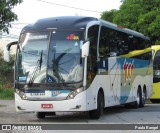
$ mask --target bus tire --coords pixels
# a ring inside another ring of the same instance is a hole
[[[91,119],[99,119],[102,114],[103,114],[104,104],[104,97],[102,92],[100,91],[99,91],[97,99],[97,109],[89,111],[89,115]]]
[[[142,93],[141,94],[142,99],[141,97],[142,100],[140,102],[140,107],[144,107],[147,97],[146,91],[144,89]]]
[[[140,99],[141,95],[140,97],[141,93],[140,95],[140,89],[137,90],[137,95],[136,100],[134,104],[135,109],[136,108],[139,108],[140,106]]]
[[[45,112],[37,112],[36,116],[37,116],[38,119],[42,119],[45,118]]]
[[[141,108],[141,107],[144,107],[145,101],[146,100],[146,93],[144,91],[142,93],[141,88],[138,88],[138,90],[137,90],[137,97],[135,102],[135,108]],[[142,94],[143,93],[143,94]]]

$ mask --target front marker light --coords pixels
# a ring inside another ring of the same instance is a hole
[[[20,90],[16,89],[16,93],[19,94],[20,94]]]
[[[23,100],[27,100],[27,98],[26,94],[23,94],[22,97]]]
[[[80,91],[82,90],[78,88],[76,91],[78,93],[82,92]]]
[[[75,90],[71,91],[71,94],[70,92],[68,96],[67,99],[73,99],[75,96],[83,91],[83,87],[82,87],[80,88],[79,88]]]

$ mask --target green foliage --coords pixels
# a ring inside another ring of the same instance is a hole
[[[2,100],[9,99],[13,99],[14,97],[14,90],[11,88],[8,89],[4,88],[4,87],[1,83],[0,86],[0,99],[4,99]]]
[[[8,0],[8,3],[7,0],[0,0],[0,30],[4,30],[2,31],[9,33],[9,29],[7,28],[11,27],[11,26],[10,22],[14,22],[13,21],[18,19],[17,15],[12,11],[13,7],[17,5],[18,4],[22,3],[22,0]]]
[[[9,63],[4,61],[2,52],[0,49],[0,83],[4,83],[2,84],[8,83],[12,83],[13,81],[13,75],[14,71],[13,68],[14,64],[14,60],[15,56],[13,55],[11,55],[11,58]]]
[[[9,73],[13,71],[14,59],[14,55],[11,55],[11,59],[10,62],[6,62],[4,61],[2,51],[0,51],[0,63],[1,61],[0,66],[0,74],[5,75],[3,74]]]
[[[101,17],[101,19],[106,20],[110,22],[112,22],[114,17],[115,17],[115,15],[117,11],[118,10],[114,10],[114,9],[110,11],[106,11],[102,12]]]
[[[13,72],[14,61],[14,57],[15,58],[13,54],[11,57],[11,59],[9,63],[4,61],[3,59],[3,55],[1,49],[0,51],[0,99],[12,99],[14,98],[13,83],[14,79],[13,81],[14,70]]]
[[[155,44],[156,44],[160,43],[160,0],[153,0],[155,1],[147,0],[123,0],[123,2],[119,10],[118,10],[112,14],[111,15],[110,11],[104,12],[102,13],[101,18],[108,21],[108,20],[119,25],[135,30],[144,34],[150,37],[152,42]]]

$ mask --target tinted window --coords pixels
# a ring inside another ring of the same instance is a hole
[[[148,40],[135,36],[117,30],[111,29],[107,27],[102,26],[101,29],[100,36],[99,51],[100,57],[114,56],[118,55],[122,55],[126,54],[131,51],[137,50],[141,50],[146,48],[150,46],[149,40]]]
[[[101,29],[100,37],[99,52],[100,56],[103,57],[116,55],[120,55],[128,53],[129,49],[128,50],[130,41],[130,35],[127,34],[122,32],[116,31],[116,30],[105,27],[102,26]]]
[[[137,56],[131,57],[132,58],[140,59],[145,60],[151,60],[152,58],[152,51],[146,53],[144,53]]]
[[[87,68],[88,66],[87,71],[88,69],[87,76],[87,86],[89,86],[94,78],[97,72],[97,48],[98,38],[99,26],[97,25],[93,25],[95,26],[90,27],[88,31],[88,37],[90,41],[90,50],[87,62]]]
[[[154,62],[153,63],[154,77],[153,79],[154,83],[159,82],[160,82],[160,51],[158,51],[155,55]]]

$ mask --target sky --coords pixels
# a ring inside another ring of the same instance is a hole
[[[91,16],[95,17],[100,18],[101,11],[102,12],[108,10],[108,11],[112,9],[119,9],[119,8],[121,4],[120,0],[23,0],[23,4],[22,2],[21,4],[16,6],[13,11],[18,15],[19,21],[17,22],[24,23],[32,23],[36,21],[37,19],[42,18],[57,16],[67,16],[74,15]],[[78,8],[85,9],[85,10],[76,9],[74,8]],[[92,11],[84,11],[86,10],[90,10]],[[68,8],[70,7],[75,7],[73,8]]]
[[[38,19],[43,18],[59,16],[73,16],[77,15],[86,16],[90,16],[100,18],[101,13],[104,11],[108,11],[114,9],[119,9],[119,8],[122,3],[120,1],[122,0],[23,0],[23,2],[14,7],[13,11],[18,15],[18,21],[16,21],[13,23],[12,24],[12,28],[10,29],[10,33],[9,35],[5,34],[6,38],[15,39],[17,39],[19,35],[22,28],[29,23],[33,23],[37,21]]]

